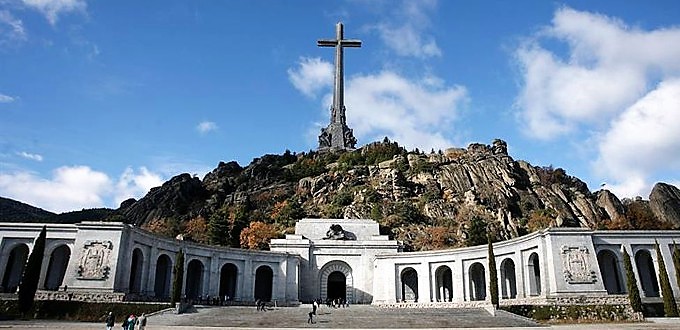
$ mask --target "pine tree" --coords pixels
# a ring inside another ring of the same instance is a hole
[[[659,268],[659,276],[661,284],[661,293],[663,298],[664,306],[664,312],[666,317],[678,317],[678,312],[677,307],[670,282],[665,265],[658,242],[655,241],[655,247],[657,256],[657,260]]]
[[[493,253],[493,249],[491,237],[487,234],[488,246],[488,263],[490,283],[490,288],[491,302],[494,308],[498,309],[499,305],[499,299],[498,284],[497,271],[494,252]]]
[[[180,249],[176,257],[175,264],[173,270],[173,284],[171,298],[171,303],[173,306],[180,301],[184,278],[184,252]]]
[[[674,265],[676,282],[678,286],[679,289],[680,287],[680,251],[675,241],[673,241],[674,250],[673,251],[673,263]]]
[[[35,296],[37,289],[42,266],[42,262],[44,255],[46,236],[46,226],[44,226],[34,243],[33,249],[29,257],[19,286],[18,297],[18,302],[19,310],[23,316],[33,307]]]
[[[626,274],[626,278],[628,295],[630,302],[632,308],[634,312],[642,312],[643,308],[638,287],[636,278],[634,274],[630,257],[625,247],[622,247],[624,267]]]

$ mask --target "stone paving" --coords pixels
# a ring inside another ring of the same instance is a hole
[[[560,329],[680,329],[680,319],[657,319],[657,323],[630,323],[616,324],[612,323],[596,324],[544,326],[525,320],[506,315],[491,316],[486,311],[478,309],[415,308],[407,309],[380,308],[372,306],[353,306],[349,308],[330,309],[324,306],[318,312],[313,324],[307,323],[308,313],[312,309],[308,304],[298,307],[269,308],[266,312],[257,311],[255,307],[226,307],[198,308],[194,312],[178,315],[168,312],[150,316],[146,330],[180,330],[197,329],[201,330],[266,328],[271,329],[312,328],[377,329],[469,328],[486,329],[513,327],[517,329],[539,329],[543,328]],[[25,329],[105,329],[103,322],[99,323],[46,321],[0,321],[0,328]],[[120,323],[116,323],[115,330],[120,329]]]

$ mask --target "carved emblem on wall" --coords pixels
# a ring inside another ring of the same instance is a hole
[[[590,255],[588,249],[584,246],[573,247],[567,246],[562,246],[562,256],[564,276],[566,281],[571,284],[587,284],[594,283],[597,278],[596,272],[590,269]]]
[[[97,280],[103,280],[107,278],[110,270],[109,259],[113,246],[111,241],[88,240],[84,243],[82,256],[78,268],[78,279]]]

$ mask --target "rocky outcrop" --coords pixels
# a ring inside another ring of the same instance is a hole
[[[119,210],[129,223],[133,223],[137,225],[141,225],[155,219],[166,219],[187,220],[192,218],[201,214],[204,202],[209,195],[207,191],[203,186],[201,180],[186,173],[174,177],[159,187],[152,188],[146,196],[124,209]]]
[[[676,227],[680,226],[680,189],[674,186],[664,183],[658,183],[654,185],[649,197],[649,203],[652,211],[656,218],[666,223],[669,223]]]
[[[616,221],[625,217],[625,210],[623,205],[619,199],[612,193],[608,190],[603,190],[596,192],[596,204],[604,210],[612,221]]]

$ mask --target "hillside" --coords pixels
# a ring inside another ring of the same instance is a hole
[[[292,231],[296,220],[302,218],[372,218],[380,223],[382,232],[402,241],[406,250],[424,250],[486,243],[486,232],[492,233],[494,240],[504,240],[550,226],[622,229],[678,228],[680,224],[680,192],[675,186],[658,183],[647,201],[641,199],[621,201],[609,191],[601,190],[592,194],[585,183],[559,168],[533,166],[508,155],[506,142],[495,139],[491,145],[472,144],[466,148],[454,148],[436,152],[406,151],[397,144],[387,140],[370,144],[351,152],[313,152],[297,154],[267,155],[255,159],[245,168],[235,162],[221,163],[201,180],[188,174],[181,174],[153,189],[141,199],[124,201],[119,209],[91,213],[93,218],[132,223],[157,233],[173,237],[181,233],[185,239],[212,244],[251,248],[266,248],[268,239]]]

